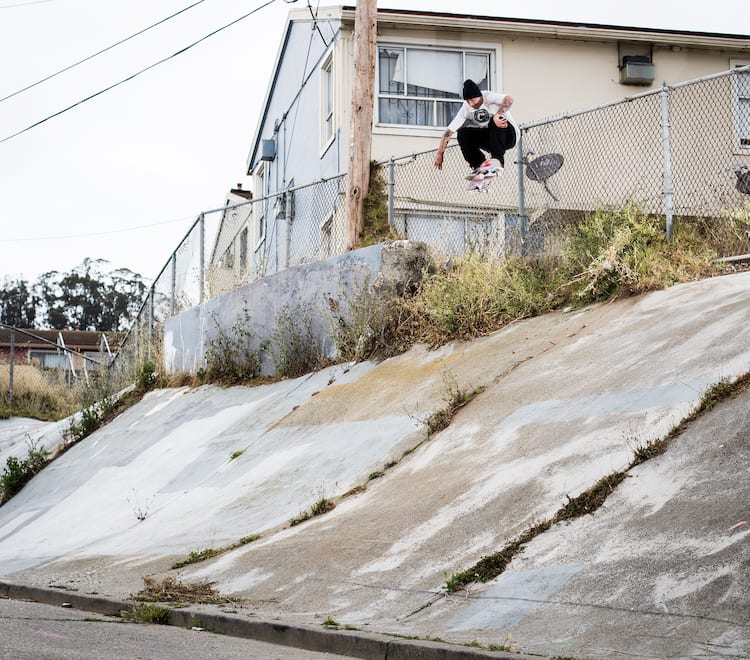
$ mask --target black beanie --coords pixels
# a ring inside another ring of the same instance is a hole
[[[466,100],[482,96],[482,94],[477,84],[471,79],[467,79],[463,85],[463,99]]]

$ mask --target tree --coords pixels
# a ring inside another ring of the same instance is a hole
[[[83,263],[69,272],[62,275],[54,271],[44,274],[40,279],[40,284],[47,307],[47,320],[52,329],[73,328],[84,330],[125,330],[129,325],[130,319],[137,313],[144,295],[146,287],[141,276],[127,269],[118,269],[105,274],[102,270],[103,265],[109,263],[104,260],[85,259]]]
[[[108,272],[103,271],[106,260],[85,259],[83,263],[66,273],[55,271],[46,272],[38,278],[32,289],[22,280],[10,287],[6,286],[0,293],[0,303],[3,313],[3,322],[21,327],[44,327],[54,329],[71,329],[106,331],[121,331],[128,328],[131,320],[138,311],[145,294],[146,286],[141,276],[127,269],[118,269]],[[27,309],[26,316],[16,315],[12,317],[21,323],[13,323],[5,320],[5,306],[3,302],[6,297],[14,301],[8,309]]]
[[[21,328],[29,328],[34,327],[37,311],[38,299],[31,291],[27,282],[19,278],[15,281],[6,278],[3,286],[0,290],[0,322],[9,325]]]

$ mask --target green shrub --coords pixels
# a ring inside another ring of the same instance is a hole
[[[129,617],[134,621],[140,623],[150,623],[164,625],[168,624],[170,609],[162,606],[149,603],[136,603],[133,607]]]
[[[95,431],[112,418],[118,406],[118,400],[116,396],[110,394],[97,401],[89,402],[83,407],[77,420],[75,418],[71,420],[69,426],[63,433],[66,444],[72,444],[81,440]]]
[[[261,341],[257,347],[249,327],[249,311],[246,309],[238,316],[230,331],[221,326],[218,320],[214,317],[217,333],[213,339],[207,342],[205,351],[206,367],[204,374],[199,374],[199,380],[207,382],[217,382],[228,385],[237,384],[247,382],[255,378],[260,374],[261,366],[261,356],[266,344]]]
[[[0,478],[0,504],[4,503],[20,491],[26,483],[45,466],[49,458],[49,452],[29,439],[27,457],[23,459],[11,456],[6,459],[6,465]]]
[[[717,254],[701,237],[696,224],[686,221],[677,224],[671,241],[667,241],[663,219],[646,213],[633,203],[619,209],[599,209],[570,230],[563,242],[562,260],[569,279],[567,286],[570,300],[574,302],[589,302],[645,292],[709,274],[713,268],[712,261]]]
[[[271,356],[275,370],[275,375],[280,378],[294,378],[319,369],[326,365],[329,361],[323,353],[321,342],[316,336],[313,327],[313,311],[311,307],[303,305],[298,305],[293,308],[286,306],[275,317],[275,329],[268,343]]]

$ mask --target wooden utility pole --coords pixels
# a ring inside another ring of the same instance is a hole
[[[364,233],[363,203],[369,187],[373,113],[374,102],[373,97],[375,70],[377,23],[376,12],[376,0],[357,0],[355,15],[354,38],[354,76],[352,102],[350,148],[350,159],[348,173],[347,206],[347,250],[354,249],[360,242]]]

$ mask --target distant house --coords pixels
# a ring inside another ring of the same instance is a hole
[[[242,189],[242,184],[238,183],[236,187],[231,189],[226,198],[223,212],[219,223],[209,262],[210,266],[208,280],[210,290],[223,290],[227,288],[227,284],[240,279],[241,275],[247,268],[250,227],[248,221],[252,208],[245,203],[253,199],[253,192]]]
[[[514,95],[513,115],[523,123],[601,104],[662,86],[662,82],[676,83],[750,64],[750,36],[491,17],[474,15],[383,9],[377,11],[377,53],[372,134],[372,159],[379,161],[435,149],[445,128],[459,107],[462,81],[472,77],[481,87]],[[350,131],[353,79],[355,6],[319,7],[313,20],[309,8],[290,12],[247,161],[247,173],[252,176],[256,202],[247,217],[241,258],[248,260],[248,269],[263,272],[273,260],[272,271],[294,263],[295,244],[315,242],[323,256],[341,246],[331,246],[330,221],[292,216],[272,197],[279,192],[347,171],[350,143],[357,138]],[[750,155],[750,82],[734,88],[735,154]],[[231,257],[215,251],[213,263],[236,268],[237,250]],[[267,249],[268,238],[286,231],[281,248]],[[229,246],[221,232],[216,245]]]
[[[125,333],[65,330],[16,329],[14,338],[10,329],[0,327],[0,364],[10,364],[11,344],[13,348],[14,364],[32,364],[44,369],[57,369],[77,372],[84,369],[91,370],[110,363],[112,356],[118,349]]]

